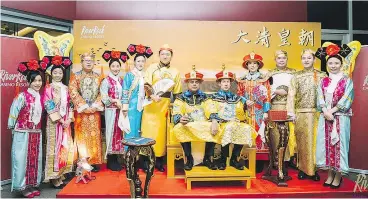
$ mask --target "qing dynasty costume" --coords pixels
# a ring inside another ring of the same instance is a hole
[[[8,121],[8,129],[11,129],[13,137],[12,144],[12,153],[11,157],[12,173],[12,178],[11,191],[15,190],[22,191],[29,188],[37,187],[41,184],[42,170],[42,143],[41,122],[41,117],[43,109],[41,97],[38,91],[33,90],[32,88],[28,88],[27,90],[18,94],[13,101],[10,110]],[[28,62],[23,62],[19,64],[18,69],[24,76],[34,76],[41,75],[41,69],[37,60],[31,60]]]
[[[98,164],[102,164],[102,158],[101,117],[100,112],[104,110],[104,108],[101,99],[100,90],[100,86],[102,79],[100,75],[92,71],[84,71],[83,69],[71,76],[69,87],[70,95],[76,111],[75,118],[75,140],[77,145],[79,157],[89,157],[89,163],[93,165]],[[97,111],[93,113],[83,113],[84,110],[91,107],[95,108]]]
[[[48,115],[46,125],[46,146],[45,177],[44,181],[48,181],[52,179],[60,179],[63,175],[72,171],[74,158],[74,145],[71,133],[71,127],[70,125],[65,129],[59,121],[61,119],[65,121],[69,119],[74,122],[73,104],[70,98],[68,87],[61,82],[53,82],[50,84],[46,84],[43,97],[43,103]],[[54,56],[55,57],[48,56],[44,56],[43,61],[49,62],[48,69],[60,68],[64,71],[73,64],[68,57]],[[56,60],[63,60],[59,62]]]
[[[202,90],[192,91],[188,90],[183,93],[177,96],[174,102],[173,107],[173,115],[174,125],[173,132],[176,138],[181,144],[185,154],[187,161],[184,167],[185,170],[191,170],[191,169],[195,163],[192,154],[192,147],[199,147],[198,142],[206,142],[204,156],[200,153],[201,158],[195,155],[195,159],[199,159],[203,160],[204,165],[211,169],[217,169],[211,160],[214,155],[214,148],[216,143],[220,143],[221,138],[219,135],[213,136],[211,132],[211,124],[205,114],[205,110],[207,109],[210,97],[201,91]],[[203,74],[197,72],[193,67],[193,71],[185,75],[185,82],[188,82],[190,80],[194,80],[203,81]],[[189,122],[184,125],[179,120],[184,116],[189,117]],[[196,162],[202,162],[201,160]]]
[[[289,116],[296,116],[295,127],[294,131],[296,139],[298,155],[298,169],[302,172],[309,176],[316,176],[315,148],[316,144],[316,137],[317,123],[319,115],[317,111],[317,88],[318,84],[322,78],[326,77],[326,74],[313,68],[308,69],[304,69],[295,73],[294,73],[289,90],[287,100],[287,111]]]
[[[118,123],[120,115],[120,110],[117,104],[112,102],[114,100],[118,100],[120,104],[122,97],[122,89],[123,79],[118,75],[120,74],[115,75],[110,72],[108,76],[101,82],[100,90],[101,96],[101,100],[105,107],[105,126],[106,148],[106,153],[104,156],[107,160],[107,167],[114,171],[120,171],[122,168],[118,160],[118,154],[123,154],[124,150],[121,142],[123,138],[122,134],[122,130],[119,128]],[[116,61],[121,65],[120,60],[125,63],[128,58],[127,54],[125,52],[113,51],[105,51],[101,57],[107,62],[109,62],[109,65]]]
[[[347,75],[342,72],[335,74],[330,73],[328,77],[323,78],[318,86],[317,95],[317,109],[322,112],[323,108],[330,109],[337,107],[338,111],[333,114],[335,120],[331,121],[325,119],[322,113],[319,116],[317,136],[316,151],[316,162],[317,168],[325,169],[329,169],[346,174],[349,172],[349,160],[350,126],[350,118],[352,115],[352,111],[351,107],[354,99],[353,81]],[[319,52],[327,51],[325,55],[347,57],[352,51],[347,45],[342,45],[341,48],[332,44],[325,49],[320,47]],[[339,51],[329,51],[329,49],[339,49]],[[326,58],[323,56],[316,56],[321,59]],[[319,53],[319,55],[324,55],[324,53]]]
[[[211,120],[213,119],[218,121],[219,125],[219,135],[221,138],[221,159],[218,167],[221,171],[226,168],[226,161],[229,154],[229,144],[234,144],[234,146],[231,157],[229,165],[241,170],[245,168],[238,162],[238,158],[244,145],[251,147],[254,143],[254,140],[257,134],[254,128],[244,122],[246,119],[246,115],[244,110],[245,104],[246,99],[245,98],[232,93],[229,91],[220,90],[211,96],[211,105],[206,111],[208,116]],[[221,81],[223,79],[227,79],[234,80],[234,74],[230,72],[224,70],[217,74],[216,75],[217,81]]]
[[[141,128],[142,132],[141,136],[144,137],[153,139],[157,142],[153,147],[158,161],[156,161],[158,167],[163,171],[162,164],[163,160],[163,156],[165,156],[166,152],[167,126],[168,112],[171,101],[171,94],[176,95],[182,92],[182,85],[179,72],[175,67],[174,69],[170,64],[166,65],[160,62],[161,63],[155,63],[150,65],[145,72],[144,78],[146,84],[153,85],[157,82],[164,79],[169,79],[174,82],[174,86],[169,89],[169,91],[161,95],[161,100],[157,102],[153,102],[150,104],[144,107],[142,118],[142,124]],[[172,52],[171,48],[165,46],[160,50],[166,49]]]
[[[254,73],[248,73],[243,77],[238,80],[238,85],[237,94],[245,98],[245,100],[250,100],[255,103],[251,106],[247,107],[247,113],[249,117],[249,121],[248,122],[258,133],[256,140],[257,151],[260,152],[267,151],[267,147],[265,143],[265,130],[264,113],[266,113],[270,110],[271,106],[270,102],[271,98],[270,93],[271,89],[268,75],[263,75],[258,71]],[[262,57],[259,54],[252,53],[243,57],[243,67],[247,69],[248,62],[255,61],[259,63],[259,69],[263,67]]]

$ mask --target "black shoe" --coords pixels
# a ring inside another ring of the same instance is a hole
[[[162,172],[166,171],[165,170],[163,166],[163,158],[161,157],[157,157],[156,160],[156,165],[155,166],[158,171]]]
[[[320,181],[320,177],[318,173],[316,172],[314,176],[313,176],[310,178],[314,181]]]
[[[51,183],[53,188],[56,189],[62,189],[67,185],[65,184],[61,184],[58,186],[56,186],[52,183]]]
[[[148,160],[144,160],[143,163],[143,168],[144,172],[146,172],[147,173],[149,169],[149,165]]]
[[[295,161],[295,157],[291,157],[290,159],[291,160],[287,162],[288,169],[289,168],[291,168],[297,170],[298,169],[296,164]]]
[[[192,162],[194,161],[192,156],[188,156],[186,157],[187,161],[184,165],[184,170],[188,171],[192,170],[192,168],[194,163]]]
[[[162,165],[158,167],[155,168],[159,171],[162,172],[166,171],[165,170],[164,167]]]
[[[118,161],[118,158],[116,154],[111,154],[113,155],[108,155],[107,166],[107,168],[113,171],[121,171],[122,169],[122,167]]]
[[[307,179],[306,178],[306,174],[304,172],[300,171],[299,171],[298,175],[298,179],[301,180]]]
[[[226,168],[226,162],[227,158],[225,157],[221,157],[221,158],[217,167],[218,167],[219,170],[225,170]]]
[[[203,165],[210,169],[211,170],[217,170],[217,167],[215,163],[211,161],[209,157],[205,157],[203,160]]]
[[[326,183],[326,180],[323,184],[324,187],[329,187],[332,183],[334,179],[336,174],[334,174],[332,179],[331,183]]]
[[[232,157],[230,160],[230,166],[231,166],[237,169],[238,170],[244,170],[244,166],[238,161],[237,162],[237,157]]]
[[[333,189],[338,189],[340,187],[343,180],[342,176],[340,179],[340,181],[338,185],[333,185],[331,182],[330,188]]]
[[[96,165],[92,165],[93,169],[90,171],[95,172],[99,172],[100,171],[100,167]]]

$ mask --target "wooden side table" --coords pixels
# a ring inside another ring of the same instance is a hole
[[[134,138],[122,140],[122,144],[129,147],[128,148],[125,155],[126,167],[126,176],[128,180],[130,187],[131,198],[142,198],[142,193],[143,191],[141,185],[142,183],[137,172],[138,168],[137,162],[140,155],[147,156],[149,161],[149,168],[146,177],[144,188],[144,192],[143,197],[146,198],[148,197],[149,187],[150,182],[153,175],[155,163],[155,156],[154,151],[152,147],[156,142],[155,140],[148,138],[140,137],[142,138]]]

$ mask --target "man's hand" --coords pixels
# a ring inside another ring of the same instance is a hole
[[[90,110],[91,113],[95,113],[97,110],[97,108],[93,107],[91,107]]]
[[[185,124],[189,123],[189,118],[188,117],[184,115],[184,117],[183,115],[180,119],[180,123],[184,125],[187,125]]]
[[[296,119],[296,115],[293,113],[288,113],[287,115],[290,120],[294,123],[295,123]]]
[[[287,91],[286,91],[283,89],[277,89],[275,92],[275,94],[282,96],[283,96],[287,95]]]
[[[91,114],[89,113],[94,113],[96,110],[96,108],[90,107],[88,108],[87,108],[82,112],[86,113]]]
[[[216,120],[212,120],[211,129],[212,135],[215,136],[219,131],[219,125],[217,121]]]
[[[67,119],[63,124],[63,126],[62,124],[63,128],[68,128],[71,122],[71,119]]]
[[[247,106],[251,106],[255,103],[253,101],[249,100],[246,101]]]

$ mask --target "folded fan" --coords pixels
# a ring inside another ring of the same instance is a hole
[[[165,93],[171,89],[174,85],[175,84],[173,80],[169,79],[162,79],[155,83],[152,87],[152,91],[151,91],[153,95],[161,96],[161,95]],[[143,107],[148,105],[152,103],[152,100],[146,97],[143,103]]]

